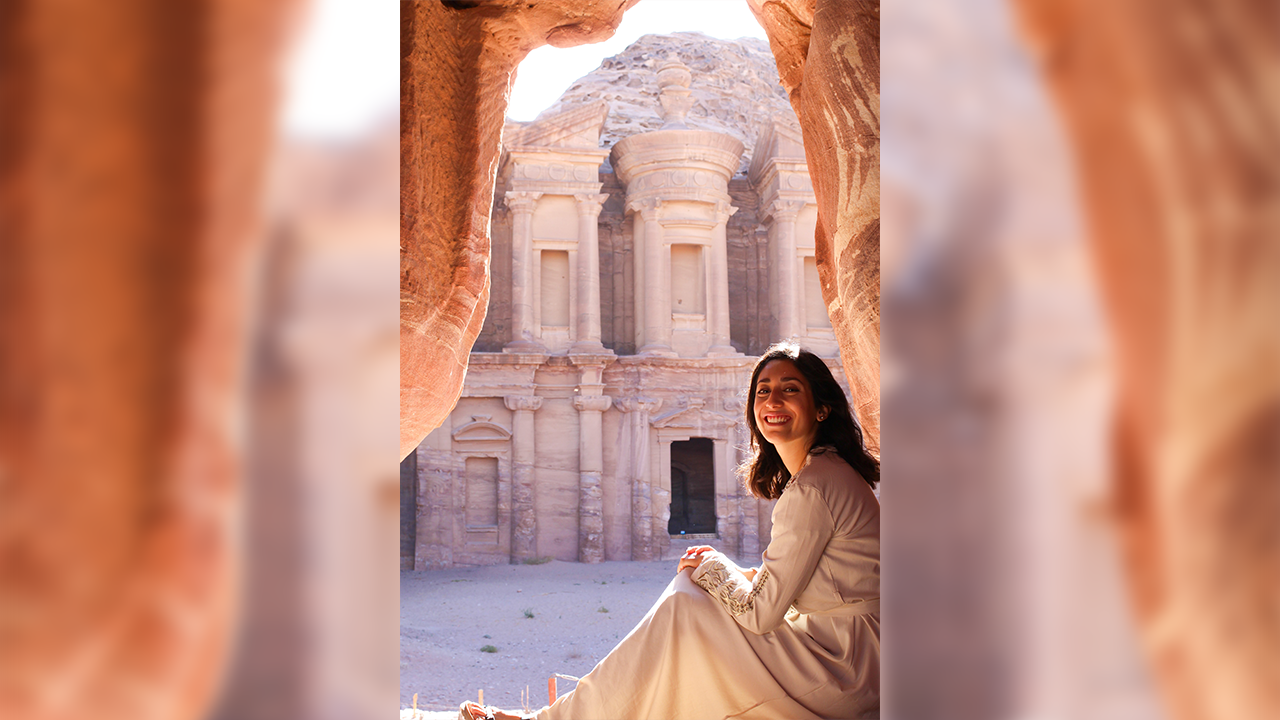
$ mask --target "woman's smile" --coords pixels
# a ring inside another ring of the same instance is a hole
[[[764,438],[784,453],[783,446],[793,446],[786,455],[806,453],[817,433],[819,409],[815,407],[812,392],[805,377],[790,360],[780,359],[769,362],[759,374],[754,392],[754,410],[757,426]]]

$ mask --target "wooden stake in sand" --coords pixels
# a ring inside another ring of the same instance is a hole
[[[413,698],[413,706],[412,704],[413,712],[413,717],[416,719],[418,715],[417,702],[418,704],[418,693],[414,693]]]
[[[549,678],[548,682],[549,704],[554,704],[557,696],[557,681],[554,675]]]
[[[482,706],[484,705],[484,692],[482,688],[481,688],[478,695],[479,699],[478,704]]]

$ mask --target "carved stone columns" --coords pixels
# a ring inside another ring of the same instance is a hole
[[[503,349],[514,352],[536,352],[545,349],[535,338],[533,324],[533,307],[534,303],[532,279],[532,215],[541,192],[506,192],[505,197],[506,205],[512,213],[512,340]]]
[[[767,212],[772,218],[770,229],[771,261],[770,274],[771,304],[777,313],[776,338],[789,338],[801,334],[800,318],[798,305],[799,281],[797,268],[795,227],[797,216],[804,206],[803,201],[778,199],[769,206]]]
[[[710,254],[710,273],[711,277],[710,298],[710,320],[708,327],[712,336],[712,341],[708,356],[736,355],[737,353],[730,344],[730,324],[727,253],[727,221],[739,209],[726,202],[721,201],[716,203],[715,219],[717,224],[713,230]]]
[[[536,557],[535,468],[535,432],[534,413],[541,406],[542,398],[533,396],[517,395],[504,397],[505,406],[514,413],[512,441],[512,494],[513,514],[511,548],[511,560],[512,564]]]
[[[579,471],[579,562],[595,563],[604,561],[603,499],[601,485],[601,478],[603,470],[602,425],[602,413],[612,404],[612,397],[601,395],[580,395],[573,398],[574,407],[579,411],[580,440]]]
[[[660,220],[662,212],[662,199],[650,198],[633,203],[632,209],[640,214],[644,221],[643,244],[643,258],[643,277],[636,277],[637,285],[643,283],[644,317],[643,345],[637,350],[641,354],[675,356],[671,343],[672,330],[670,290],[670,249],[665,241],[663,229]]]
[[[571,352],[594,352],[604,350],[600,340],[601,334],[600,283],[598,237],[598,219],[604,201],[608,198],[607,194],[581,193],[575,195],[579,219],[578,246],[577,340]]]
[[[653,542],[653,521],[652,484],[649,471],[650,446],[649,437],[650,417],[662,404],[661,399],[642,397],[619,398],[614,405],[627,414],[628,434],[631,444],[628,462],[631,487],[632,547],[631,560],[642,561],[658,559]]]

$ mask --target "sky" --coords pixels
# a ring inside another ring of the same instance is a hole
[[[318,139],[358,138],[378,122],[397,113],[399,92],[399,3],[395,0],[312,0],[285,70],[286,89],[282,125],[288,136]],[[618,53],[644,34],[695,31],[723,39],[766,36],[743,0],[643,0],[626,13],[614,37],[601,43],[570,48],[541,47],[531,52],[519,67],[508,114],[514,120],[530,120],[551,105],[575,80],[597,68],[602,60]]]

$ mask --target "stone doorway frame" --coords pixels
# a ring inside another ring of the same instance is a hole
[[[680,537],[703,537],[718,538],[720,529],[715,513],[716,488],[715,483],[717,465],[715,461],[716,450],[714,440],[710,438],[694,437],[689,438],[687,442],[695,440],[711,440],[710,457],[712,464],[712,485],[711,490],[713,531],[709,533],[699,533],[687,532],[683,534],[671,534],[670,529],[670,517],[668,521],[668,535],[673,539]],[[686,485],[685,489],[686,517],[688,516],[687,507],[689,499],[688,483],[693,474],[688,466],[683,463],[673,460],[668,466],[669,477],[674,478],[674,471],[680,467],[684,473]],[[671,491],[672,502],[668,506],[674,506],[674,480],[672,480]],[[669,455],[672,451],[672,445],[668,444],[667,449]],[[674,440],[672,443],[686,441]]]
[[[451,433],[451,444],[455,462],[449,467],[450,477],[453,535],[453,562],[459,564],[490,564],[493,557],[510,558],[512,546],[512,489],[513,483],[512,432],[499,424],[492,422],[485,416],[476,416],[473,421],[460,426]],[[468,527],[465,519],[466,487],[465,475],[466,461],[471,458],[493,458],[497,460],[497,521],[495,526]],[[471,538],[477,538],[490,533],[496,533],[492,542],[473,542]]]
[[[730,507],[730,499],[738,496],[738,490],[732,476],[734,427],[739,420],[705,410],[703,398],[689,398],[684,406],[651,420],[651,452],[656,452],[656,462],[650,466],[656,470],[656,478],[651,470],[655,554],[662,559],[674,559],[683,548],[673,548],[668,529],[670,516],[671,480],[671,443],[703,437],[712,441],[712,456],[714,483],[716,540],[723,550],[732,554],[737,552],[740,540],[736,532],[738,523],[732,521],[736,508]]]

